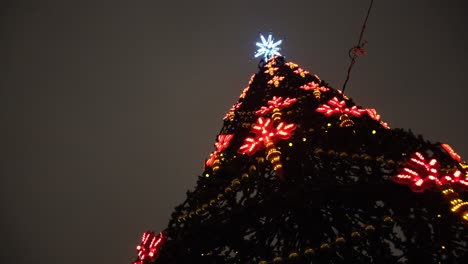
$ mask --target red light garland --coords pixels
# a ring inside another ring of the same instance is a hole
[[[156,237],[155,233],[151,231],[146,231],[142,237],[141,244],[136,247],[137,251],[137,257],[138,259],[131,264],[146,264],[155,261],[159,256],[159,251],[166,239],[164,233],[160,232]]]
[[[216,172],[219,168],[220,162],[219,157],[218,155],[224,151],[229,145],[230,142],[234,135],[235,134],[222,134],[218,135],[218,140],[215,144],[215,146],[216,150],[212,153],[211,152],[210,157],[205,163],[205,165],[209,167],[213,167],[213,171]]]
[[[296,124],[287,124],[283,122],[279,123],[275,128],[273,125],[273,120],[269,118],[258,117],[256,124],[252,127],[252,131],[255,135],[255,137],[249,137],[244,140],[244,145],[241,146],[238,151],[239,153],[246,154],[250,156],[262,148],[266,148],[267,152],[267,159],[273,164],[273,168],[281,179],[283,175],[282,165],[280,159],[280,152],[276,148],[274,144],[283,139],[288,139],[292,136],[292,132],[296,129]]]

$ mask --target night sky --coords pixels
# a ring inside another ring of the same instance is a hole
[[[1,232],[0,263],[127,263],[133,260],[142,232],[151,229],[157,231],[165,228],[173,208],[185,200],[186,190],[192,189],[222,125],[222,118],[246,86],[251,75],[257,72],[258,60],[253,58],[259,32],[284,39],[281,51],[288,60],[319,76],[335,88],[341,88],[349,62],[347,52],[356,43],[369,0],[289,1],[156,1],[13,1],[3,0],[0,4],[0,45],[1,169],[0,188]],[[390,127],[410,129],[430,140],[448,143],[468,160],[467,90],[468,50],[468,9],[464,1],[424,0],[375,1],[366,34],[368,56],[359,57],[346,92],[361,106],[376,108]]]

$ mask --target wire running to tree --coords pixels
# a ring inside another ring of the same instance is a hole
[[[367,51],[364,50],[364,47],[367,43],[367,41],[362,41],[363,37],[366,27],[367,23],[373,4],[374,0],[371,0],[370,3],[364,22],[362,26],[360,34],[359,39],[356,45],[350,49],[348,54],[351,60],[350,64],[347,71],[347,76],[345,81],[343,85],[342,91],[344,94],[346,86],[350,78],[352,68],[354,65],[358,56],[363,55],[367,55]]]

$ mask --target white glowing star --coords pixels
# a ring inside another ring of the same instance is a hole
[[[254,57],[258,57],[263,55],[265,60],[266,61],[274,56],[280,56],[282,55],[278,52],[280,49],[279,45],[282,43],[282,40],[275,42],[274,41],[271,34],[268,35],[268,39],[265,39],[263,35],[261,33],[260,35],[262,43],[258,42],[256,44],[259,48],[256,53]]]

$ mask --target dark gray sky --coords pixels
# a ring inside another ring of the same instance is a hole
[[[0,189],[1,231],[0,263],[126,263],[132,260],[142,232],[148,229],[159,231],[166,226],[173,207],[185,200],[185,191],[193,187],[222,124],[222,117],[236,100],[252,74],[257,72],[257,60],[252,57],[259,32],[268,33],[271,29],[277,38],[286,38],[282,50],[287,59],[318,75],[336,88],[341,88],[348,64],[347,51],[356,42],[369,0],[285,1],[156,1],[3,1],[0,5],[0,68],[2,144]],[[347,89],[348,95],[362,106],[377,108],[384,120],[394,127],[409,128],[431,140],[449,143],[468,160],[467,91],[466,87],[468,65],[467,8],[463,1],[429,0],[376,0],[366,33],[369,55],[359,58]]]

